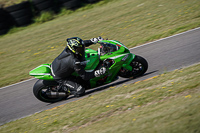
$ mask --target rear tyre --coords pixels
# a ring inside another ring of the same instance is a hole
[[[133,78],[141,76],[146,72],[148,68],[148,64],[147,62],[143,57],[136,55],[135,57],[130,64],[130,66],[131,66],[133,70],[131,71],[125,70],[127,69],[121,68],[121,69],[119,73],[119,77],[120,76],[124,78],[128,78],[133,77]]]
[[[49,87],[52,88],[57,86],[55,84],[49,85],[48,86],[43,83],[43,80],[38,80],[35,84],[33,88],[33,92],[35,97],[39,100],[44,102],[51,103],[57,102],[67,98],[69,95],[62,97],[55,97],[53,98],[48,96],[47,94],[49,91]]]

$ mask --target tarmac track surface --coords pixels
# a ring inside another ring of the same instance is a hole
[[[200,62],[200,27],[192,30],[179,34],[156,41],[149,43],[145,44],[141,46],[130,49],[133,54],[139,55],[143,57],[147,60],[149,64],[149,68],[145,75],[141,77],[134,79],[126,79],[120,78],[116,81],[108,85],[101,87],[88,90],[85,97],[98,93],[109,88],[109,86],[113,86],[132,83],[149,78],[156,75],[163,73],[163,72],[181,68]],[[58,106],[67,103],[83,98],[84,97],[78,98],[74,98],[72,97],[66,100],[52,104],[44,103],[40,101],[35,98],[32,92],[32,88],[37,79],[31,79],[26,81],[18,83],[13,85],[0,88],[0,126],[6,123],[38,112]]]

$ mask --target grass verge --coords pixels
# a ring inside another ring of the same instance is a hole
[[[106,38],[118,40],[125,44],[128,48],[138,45],[185,31],[200,26],[200,0],[167,0],[169,1],[161,0],[157,1],[157,0],[150,1],[144,0],[137,1],[129,0],[122,0],[108,1],[104,3],[101,2],[90,6],[83,7],[72,13],[58,17],[51,21],[40,24],[34,24],[25,28],[21,27],[17,33],[13,28],[14,33],[3,36],[0,37],[0,81],[0,87],[18,82],[30,78],[28,72],[40,64],[51,63],[56,56],[64,49],[66,38],[76,36],[80,37],[83,39],[88,39],[100,36]],[[93,46],[95,50],[97,46]]]
[[[119,87],[114,86],[109,89],[98,94],[88,96],[77,101],[65,104],[33,115],[25,118],[8,123],[4,125],[0,126],[1,133],[14,132],[19,132],[42,133],[46,132],[50,133],[71,132],[77,133],[82,132],[90,133],[95,132],[103,133],[108,132],[116,132],[118,133],[131,132],[135,131],[141,133],[146,132],[150,133],[159,132],[171,133],[184,132],[200,132],[200,120],[199,122],[200,114],[199,112],[200,108],[200,64],[195,65],[187,68],[177,70],[163,74],[141,81],[131,84],[124,84]]]
[[[22,2],[27,1],[29,0],[8,0],[10,1],[6,0],[0,0],[0,7],[6,7],[10,6],[21,3]]]

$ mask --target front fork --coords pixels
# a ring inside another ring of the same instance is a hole
[[[125,61],[123,65],[121,66],[124,68],[130,71],[134,70],[133,69],[131,65],[130,67],[130,64],[135,57],[135,55],[131,53],[130,53],[128,57]]]

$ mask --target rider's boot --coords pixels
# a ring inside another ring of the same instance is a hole
[[[63,84],[63,85],[69,89],[70,93],[76,97],[79,97],[84,95],[85,93],[85,88],[79,84],[75,83],[77,82],[68,81],[64,81]]]

